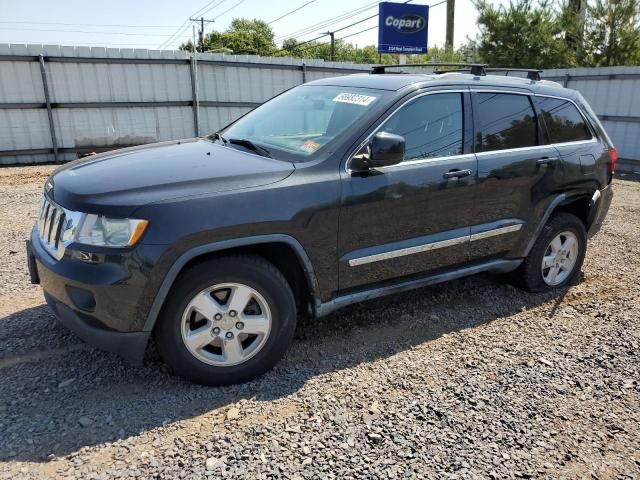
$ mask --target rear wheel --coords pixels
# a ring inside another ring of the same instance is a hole
[[[533,292],[541,292],[563,287],[573,282],[580,272],[586,251],[587,237],[584,225],[580,219],[570,213],[560,212],[553,215],[544,228],[529,254],[521,266],[515,273],[517,282],[526,289]]]
[[[155,332],[159,350],[167,364],[180,375],[198,383],[210,385],[222,385],[242,382],[255,378],[271,368],[285,353],[293,338],[296,320],[295,300],[288,282],[274,266],[261,258],[248,256],[229,256],[207,262],[196,266],[180,276],[161,315]]]

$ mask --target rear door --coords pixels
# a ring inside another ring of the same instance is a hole
[[[473,260],[503,257],[518,244],[519,240],[535,230],[536,222],[542,215],[557,182],[558,152],[553,146],[543,145],[540,125],[533,106],[531,93],[522,91],[472,91],[475,134],[475,148],[478,165],[478,182],[471,224],[470,253]]]

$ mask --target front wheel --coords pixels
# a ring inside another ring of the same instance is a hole
[[[261,258],[249,256],[228,256],[197,265],[180,276],[161,315],[155,332],[159,351],[167,364],[180,375],[195,382],[208,385],[221,385],[238,383],[250,380],[269,370],[285,353],[292,340],[296,322],[296,305],[290,286],[279,270]]]
[[[585,226],[580,219],[573,215],[565,212],[560,212],[553,215],[544,228],[529,254],[521,266],[515,273],[517,282],[530,292],[541,292],[548,291],[563,287],[573,282],[579,273],[586,253],[587,237]]]

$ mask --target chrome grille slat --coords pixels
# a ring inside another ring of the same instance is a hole
[[[46,201],[43,204],[42,212],[40,218],[40,232],[44,232],[46,217],[47,217],[50,206]]]
[[[66,217],[64,209],[56,205],[45,197],[43,200],[38,225],[38,231],[41,242],[45,248],[54,258],[58,259],[62,258],[64,251],[64,245],[61,239],[63,233],[64,223]]]
[[[48,220],[47,231],[47,243],[51,244],[52,242],[51,235],[53,231],[54,225],[56,221],[57,215],[57,209],[52,207],[50,216]]]
[[[65,214],[61,209],[58,216],[58,220],[55,228],[54,239],[54,247],[56,250],[59,248],[61,237],[63,224],[65,219]]]

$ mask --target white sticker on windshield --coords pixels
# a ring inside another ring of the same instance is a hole
[[[335,102],[347,103],[365,106],[367,106],[373,102],[377,97],[358,94],[350,93],[340,93],[332,100]]]

